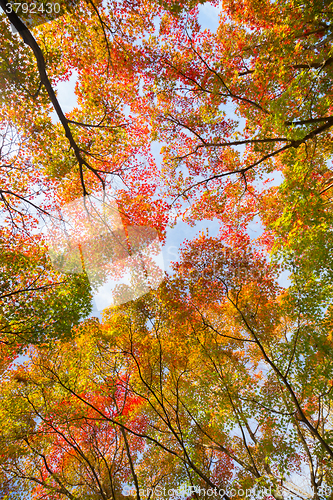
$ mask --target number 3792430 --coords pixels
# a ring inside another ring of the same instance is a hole
[[[9,1],[6,5],[6,13],[16,12],[15,13],[19,14],[20,12],[25,14],[27,13],[31,14],[36,13],[47,13],[45,14],[60,13],[60,3],[52,3],[50,2],[45,4],[43,3],[23,3],[17,2],[9,3]]]

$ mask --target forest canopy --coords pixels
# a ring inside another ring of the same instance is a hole
[[[94,500],[151,499],[323,499],[333,499],[333,168],[333,2],[322,0],[125,0],[29,1],[22,3],[0,0],[0,356],[0,499]],[[158,259],[166,248],[168,235],[180,220],[185,227],[208,227],[191,237],[179,230],[180,252],[167,273]],[[70,112],[61,104],[60,85],[75,80],[75,101]],[[92,299],[98,295],[103,313],[99,318],[92,313]],[[203,25],[203,12],[210,12],[216,24]],[[208,231],[213,223],[219,230],[214,236]],[[107,288],[111,280],[118,283],[112,292]]]

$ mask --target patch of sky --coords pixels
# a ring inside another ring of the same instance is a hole
[[[198,19],[201,26],[201,30],[209,29],[212,32],[216,32],[219,24],[219,14],[221,11],[221,5],[215,6],[208,2],[199,5],[199,15]]]
[[[75,94],[75,87],[77,80],[78,76],[75,70],[68,81],[59,82],[56,87],[57,93],[57,97],[61,107],[64,113],[68,113],[72,111],[75,106],[77,106],[77,97]],[[59,122],[58,116],[54,110],[51,114],[51,118],[53,123]]]

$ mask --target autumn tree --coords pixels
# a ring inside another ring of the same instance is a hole
[[[237,206],[237,216],[242,213],[245,222],[257,212],[256,196],[260,179],[273,172],[281,172],[286,177],[294,175],[289,170],[295,162],[302,164],[302,169],[318,179],[319,191],[329,189],[331,170],[327,161],[331,154],[332,49],[331,2],[323,2],[237,2],[225,1],[223,6],[217,31],[201,30],[195,9],[177,16],[164,16],[161,20],[159,33],[147,44],[152,66],[147,71],[147,98],[150,102],[153,136],[165,144],[163,148],[163,172],[167,193],[172,196],[175,206],[181,200],[188,200],[188,220],[217,217],[226,223],[232,216],[235,199],[241,199],[241,208]],[[264,211],[263,205],[259,205],[260,214]]]
[[[122,189],[118,195],[125,225],[150,224],[162,235],[165,224],[164,203],[158,200],[149,200],[156,188],[156,183],[149,182],[155,167],[148,153],[147,126],[141,116],[126,113],[126,107],[132,105],[139,87],[139,76],[135,76],[134,64],[124,64],[132,58],[126,52],[137,52],[132,41],[151,25],[150,19],[144,19],[129,6],[108,18],[104,7],[83,3],[78,7],[79,17],[74,17],[70,2],[62,16],[47,24],[30,25],[11,8],[3,4],[4,13],[1,17],[2,57],[1,84],[3,88],[1,110],[3,136],[0,196],[0,207],[4,229],[2,239],[12,241],[9,250],[2,255],[9,268],[14,264],[11,255],[20,254],[24,240],[32,252],[25,253],[26,264],[16,265],[15,283],[8,289],[7,269],[3,278],[4,299],[19,297],[24,302],[39,290],[39,305],[32,310],[35,317],[34,327],[24,326],[30,333],[30,340],[44,335],[44,340],[51,336],[62,336],[90,310],[87,277],[63,277],[54,273],[46,254],[47,250],[42,239],[34,236],[41,232],[42,226],[54,223],[62,207],[76,199],[96,191],[105,190],[111,184],[114,190],[118,181]],[[65,115],[57,99],[55,87],[57,82],[67,80],[74,70],[79,74],[77,87],[78,107],[69,116]],[[59,303],[55,308],[46,290],[59,296]],[[17,322],[22,317],[26,304],[21,308],[15,302]],[[38,259],[42,258],[40,273],[42,279],[32,270]],[[51,117],[52,105],[59,121],[53,124]],[[140,215],[143,201],[150,217]],[[61,325],[59,333],[53,332],[50,323]],[[139,151],[147,159],[140,162],[137,157]],[[84,39],[94,40],[93,47],[84,43]],[[145,189],[140,180],[145,173]],[[9,22],[17,29],[17,33],[12,32]],[[60,306],[62,319],[56,316]],[[65,307],[68,300],[75,307]],[[122,22],[128,12],[128,23]],[[89,84],[94,76],[94,85]],[[48,308],[53,318],[47,315]]]
[[[306,485],[313,490],[313,498],[319,498],[323,487],[331,486],[332,434],[332,352],[329,317],[320,307],[321,296],[306,303],[296,296],[296,284],[285,290],[276,283],[277,264],[269,263],[261,249],[252,245],[247,235],[236,233],[226,244],[223,239],[202,236],[185,246],[174,275],[157,291],[137,300],[106,311],[103,324],[91,322],[77,330],[75,340],[65,344],[56,343],[50,350],[36,350],[27,366],[14,367],[8,371],[2,386],[2,418],[11,422],[3,439],[4,446],[21,438],[15,426],[18,416],[30,419],[30,427],[25,429],[21,451],[12,458],[7,452],[3,455],[2,471],[8,482],[20,479],[20,487],[29,489],[40,474],[40,489],[32,490],[36,494],[56,488],[55,498],[75,498],[76,491],[98,491],[101,472],[92,475],[99,447],[94,440],[105,439],[105,428],[110,429],[107,443],[114,443],[114,432],[127,437],[129,453],[124,464],[124,475],[114,472],[110,474],[118,485],[118,493],[103,493],[106,498],[121,498],[127,484],[136,498],[146,489],[192,487],[193,498],[200,489],[217,488],[227,500],[231,482],[239,491],[254,488],[257,484],[269,489],[277,500],[290,493],[296,497],[307,493]],[[80,482],[77,476],[78,467],[67,456],[84,462]],[[104,454],[103,463],[110,468],[113,463],[109,455]],[[298,283],[298,292],[306,291],[303,286]],[[68,443],[61,445],[59,434]],[[46,459],[49,471],[43,472]],[[41,456],[43,449],[48,451],[48,456]],[[53,449],[58,451],[53,461]],[[300,265],[297,276],[303,273]]]
[[[15,10],[1,16],[1,110],[3,139],[0,194],[5,223],[1,260],[4,344],[38,342],[25,366],[14,364],[1,376],[1,471],[5,491],[18,499],[23,491],[35,498],[123,498],[126,486],[131,488],[130,496],[140,499],[142,489],[191,487],[191,498],[201,498],[197,488],[221,489],[226,500],[231,483],[244,490],[261,484],[278,500],[287,495],[321,497],[323,487],[332,487],[332,248],[331,183],[332,71],[332,3],[316,1],[224,1],[217,31],[200,29],[197,2],[125,2],[64,4],[66,12],[51,22],[29,27]],[[160,288],[139,299],[105,311],[103,323],[92,320],[75,326],[88,312],[89,290],[85,276],[67,276],[53,270],[45,256],[45,241],[34,233],[37,217],[47,220],[73,200],[112,187],[124,224],[121,252],[126,246],[131,227],[151,227],[164,239],[170,206],[190,224],[215,218],[221,223],[218,237],[203,235],[185,243],[178,263]],[[56,84],[76,72],[77,105],[69,114],[63,111],[56,95]],[[151,142],[163,142],[161,167],[156,166],[151,154]],[[257,218],[262,225],[262,234],[252,241],[247,226]],[[278,282],[281,271],[287,271],[289,283],[284,288]],[[299,491],[301,475],[306,476],[308,491]],[[5,368],[15,354],[15,350],[4,354]],[[7,145],[11,133],[16,139],[16,151]],[[270,176],[279,185],[271,188],[264,180]],[[58,122],[50,118],[54,108]],[[9,22],[18,30],[13,35]]]

